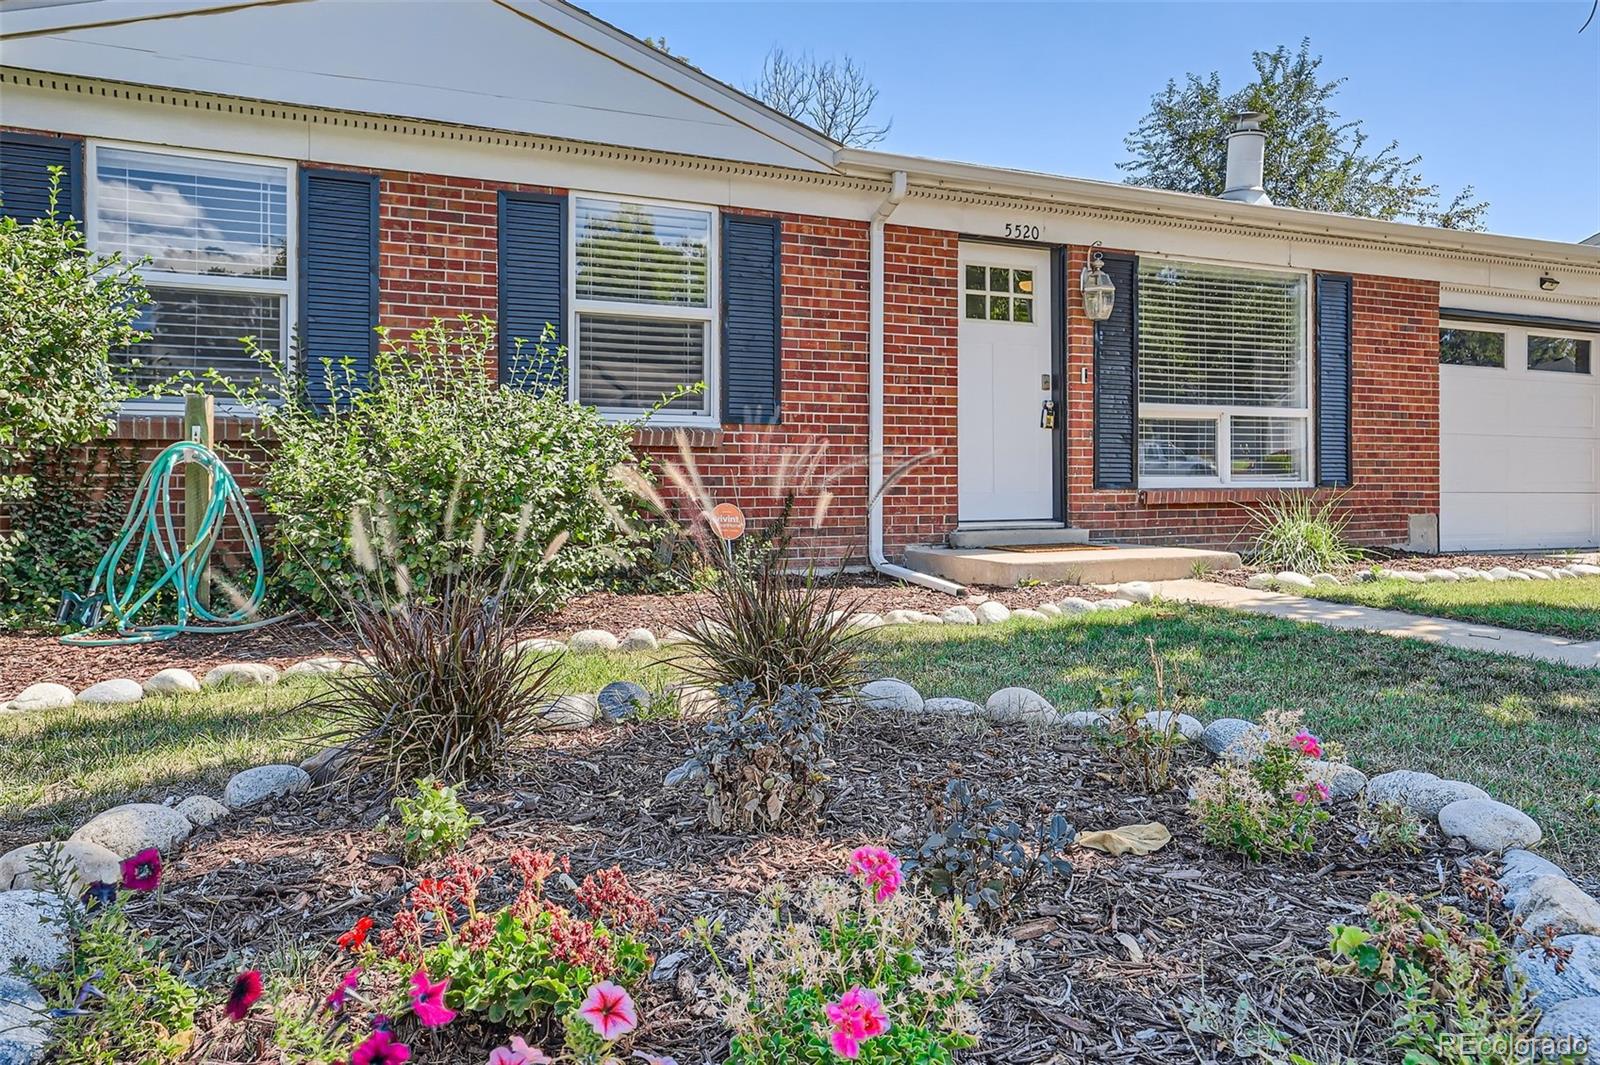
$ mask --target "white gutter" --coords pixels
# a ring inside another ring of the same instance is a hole
[[[884,304],[885,222],[907,195],[908,179],[906,171],[898,170],[893,173],[889,192],[873,214],[870,225],[869,254],[869,355],[868,524],[868,562],[881,574],[920,585],[955,596],[965,594],[961,585],[887,562],[883,546],[884,421]]]

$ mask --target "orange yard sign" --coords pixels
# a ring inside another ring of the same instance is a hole
[[[730,542],[743,535],[746,529],[746,518],[741,509],[732,503],[722,503],[715,506],[709,513],[709,519],[713,528],[720,537]]]

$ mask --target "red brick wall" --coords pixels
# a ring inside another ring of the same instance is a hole
[[[1356,274],[1353,289],[1353,396],[1352,442],[1355,471],[1354,485],[1342,495],[1341,511],[1349,520],[1348,535],[1361,544],[1404,544],[1409,538],[1409,515],[1437,515],[1439,507],[1438,290],[1436,283]],[[1071,525],[1088,528],[1096,538],[1133,542],[1239,547],[1249,520],[1243,505],[1278,496],[1277,490],[1209,489],[1099,491],[1093,488],[1093,325],[1082,313],[1081,296],[1069,282],[1068,508]],[[1083,267],[1085,248],[1070,248],[1069,279]],[[1338,493],[1324,488],[1313,492],[1321,499]]]

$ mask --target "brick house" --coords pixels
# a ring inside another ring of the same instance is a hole
[[[41,211],[46,166],[66,167],[68,199],[96,247],[150,256],[149,342],[132,355],[165,373],[185,367],[245,372],[236,337],[250,333],[284,353],[285,373],[341,356],[369,360],[377,324],[399,331],[462,311],[498,319],[501,381],[554,370],[575,400],[629,418],[678,385],[705,383],[641,430],[640,447],[673,455],[681,432],[713,491],[762,520],[777,506],[771,478],[782,457],[824,440],[839,472],[827,532],[833,551],[887,563],[959,531],[1217,546],[1236,540],[1249,504],[1282,492],[1339,493],[1357,540],[1424,550],[1600,546],[1600,395],[1591,361],[1600,330],[1600,248],[1304,212],[1263,202],[1260,134],[1245,126],[1230,142],[1230,189],[1221,199],[842,147],[560,0],[459,0],[454,4],[138,0],[8,10],[0,27],[0,193],[7,213]],[[127,409],[117,435],[157,448],[177,436],[171,409]],[[550,324],[566,362],[536,367],[518,344]],[[885,470],[920,460],[875,507],[868,503]],[[1112,286],[1110,311],[1094,306],[1100,276]]]

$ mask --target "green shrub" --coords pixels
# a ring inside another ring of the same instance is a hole
[[[1308,494],[1285,494],[1248,510],[1255,541],[1249,553],[1251,563],[1262,568],[1313,574],[1353,564],[1364,554],[1345,539],[1347,519],[1335,513],[1342,497],[1337,496],[1318,502]]]
[[[1147,638],[1147,646],[1153,669],[1153,691],[1141,685],[1130,686],[1119,682],[1098,688],[1096,704],[1107,717],[1106,725],[1094,733],[1095,738],[1119,764],[1125,780],[1148,793],[1162,792],[1171,786],[1176,749],[1186,742],[1178,727],[1180,713],[1187,711],[1193,700],[1177,677],[1171,685],[1167,679],[1167,670],[1152,638]]]
[[[1211,767],[1196,772],[1190,806],[1201,827],[1202,836],[1209,844],[1241,854],[1254,861],[1270,855],[1295,855],[1308,853],[1315,848],[1317,828],[1331,817],[1323,805],[1329,796],[1325,785],[1309,780],[1306,767],[1311,758],[1321,758],[1325,753],[1318,738],[1301,728],[1299,713],[1267,711],[1259,728],[1250,732]]]
[[[563,388],[529,378],[498,387],[488,372],[498,353],[493,320],[464,316],[457,323],[434,322],[400,343],[385,335],[367,389],[346,388],[348,366],[324,366],[324,379],[342,400],[327,412],[318,411],[304,396],[285,389],[274,404],[262,404],[263,428],[276,439],[274,457],[264,471],[262,493],[279,562],[275,579],[309,604],[325,610],[337,605],[339,592],[363,580],[351,534],[354,520],[372,515],[371,546],[397,573],[420,585],[472,552],[485,567],[506,566],[525,540],[536,557],[520,567],[511,593],[515,598],[564,597],[638,563],[646,553],[644,538],[618,520],[630,500],[613,470],[638,461],[630,446],[634,424],[607,421],[596,409],[568,402]],[[562,540],[565,546],[548,558],[537,558],[539,548]]]
[[[398,824],[397,829],[408,860],[413,862],[429,860],[457,850],[469,837],[473,828],[483,823],[481,819],[471,814],[457,796],[456,789],[429,777],[415,781],[413,794],[394,798],[392,805]]]

